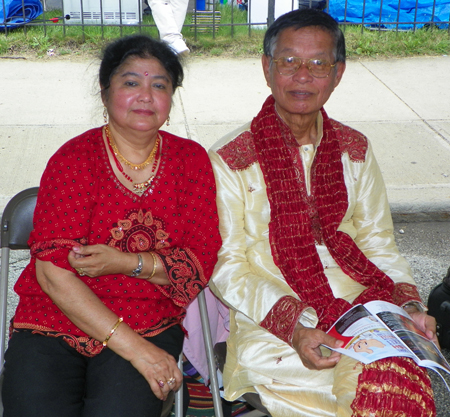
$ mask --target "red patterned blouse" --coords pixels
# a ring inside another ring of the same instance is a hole
[[[156,251],[172,285],[158,286],[144,280],[118,274],[90,278],[86,276],[80,278],[106,305],[138,333],[147,336],[156,335],[165,329],[182,321],[188,304],[206,285],[212,273],[221,243],[215,199],[215,182],[212,169],[205,150],[198,143],[162,132],[162,145],[160,166],[151,187],[140,197],[124,187],[115,176],[109,161],[102,137],[102,128],[97,128],[86,132],[63,145],[50,160],[42,177],[34,218],[34,228],[29,241],[32,259],[17,281],[15,289],[20,298],[13,323],[14,330],[25,329],[51,336],[62,337],[82,354],[92,356],[102,351],[102,344],[86,335],[71,322],[42,290],[36,279],[35,260],[49,261],[59,267],[75,272],[68,262],[68,253],[75,243],[86,245],[106,244],[124,252]]]

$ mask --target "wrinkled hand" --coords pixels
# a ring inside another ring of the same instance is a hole
[[[177,391],[181,386],[183,378],[182,374],[179,369],[175,360],[170,354],[151,343],[146,341],[147,346],[145,353],[137,354],[135,359],[130,360],[131,364],[142,374],[149,384],[154,394],[162,400],[165,400],[170,391]],[[163,381],[165,385],[160,386],[158,382]],[[171,384],[167,382],[172,380],[171,379],[175,381]]]
[[[135,254],[124,253],[106,245],[100,244],[98,245],[76,246],[69,252],[68,261],[73,268],[82,268],[82,272],[87,276],[91,277],[95,277],[112,274],[131,273],[132,269],[137,266],[138,260]],[[132,262],[130,256],[134,256],[136,265],[134,267],[129,266]]]
[[[424,312],[419,312],[417,311],[413,312],[407,311],[419,329],[424,332],[428,339],[435,343],[439,348],[439,344],[436,333],[436,322],[435,318],[431,316]]]
[[[293,347],[297,352],[305,367],[309,369],[316,370],[326,369],[334,367],[338,362],[341,356],[339,352],[332,351],[331,355],[327,357],[323,356],[319,346],[323,344],[333,348],[338,348],[342,346],[343,342],[332,337],[321,330],[305,327],[300,324],[297,324],[293,338]]]

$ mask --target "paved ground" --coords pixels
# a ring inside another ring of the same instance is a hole
[[[329,115],[360,130],[371,139],[386,182],[392,209],[404,217],[420,217],[421,213],[437,213],[447,215],[450,211],[450,72],[450,56],[437,57],[348,62],[346,74],[326,106]],[[50,155],[64,142],[87,129],[102,124],[102,107],[98,94],[96,75],[98,64],[94,62],[74,62],[49,59],[38,61],[0,59],[0,164],[5,178],[0,185],[0,212],[12,195],[25,188],[36,185]],[[185,84],[175,95],[169,131],[196,140],[207,148],[224,134],[253,118],[269,93],[258,59],[195,59],[187,61]]]

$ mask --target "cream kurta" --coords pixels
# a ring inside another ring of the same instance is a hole
[[[227,342],[228,351],[224,374],[225,395],[228,400],[234,400],[246,392],[259,392],[262,400],[273,416],[326,416],[347,415],[349,406],[355,395],[356,379],[362,368],[354,362],[343,357],[337,367],[330,370],[316,371],[305,368],[296,352],[287,344],[259,325],[279,299],[287,295],[299,299],[297,295],[286,282],[282,274],[273,261],[269,240],[270,208],[262,171],[257,161],[243,170],[232,170],[216,152],[251,127],[247,124],[218,141],[209,151],[217,182],[217,200],[223,244],[210,284],[211,289],[230,307],[230,335]],[[396,283],[405,282],[415,285],[409,265],[399,253],[394,240],[392,222],[383,179],[370,144],[364,162],[352,162],[346,152],[342,156],[342,160],[349,204],[348,209],[339,230],[351,236],[364,254]],[[316,247],[334,295],[351,302],[366,288],[342,272],[324,245]],[[311,144],[299,148],[309,192],[310,170],[315,151]],[[317,316],[311,307],[299,317],[302,324],[313,327],[317,324]],[[344,400],[344,411],[338,411],[341,394],[350,397]],[[319,112],[318,126],[321,138],[322,117]]]

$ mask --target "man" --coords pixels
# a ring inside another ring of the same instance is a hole
[[[215,144],[210,151],[218,189],[217,197],[223,246],[210,285],[212,289],[230,308],[230,334],[224,376],[226,399],[233,400],[246,392],[256,392],[272,416],[432,416],[436,413],[428,374],[407,358],[391,358],[364,365],[321,346],[340,347],[342,343],[325,333],[335,320],[353,305],[379,299],[404,307],[430,339],[436,341],[434,319],[426,315],[408,265],[397,250],[384,184],[370,144],[362,134],[329,118],[323,108],[345,72],[345,40],[337,23],[324,12],[304,8],[282,15],[268,30],[265,37],[262,64],[266,80],[272,92],[253,121]]]

